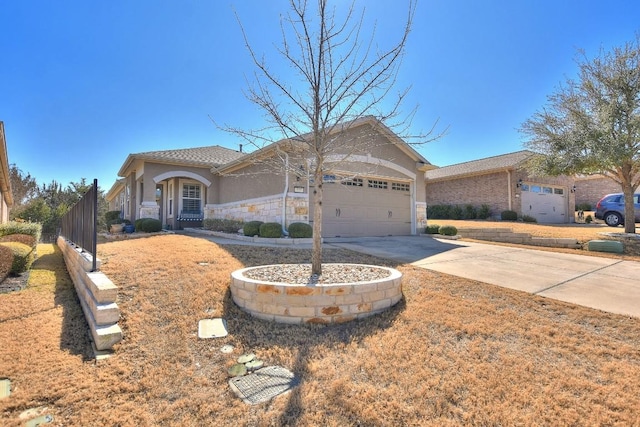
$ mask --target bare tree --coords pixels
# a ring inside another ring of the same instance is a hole
[[[313,197],[313,234],[312,273],[320,275],[322,271],[322,218],[323,178],[329,169],[363,151],[370,142],[368,138],[350,139],[348,147],[341,136],[361,119],[371,116],[393,128],[404,127],[403,131],[408,128],[409,119],[399,119],[399,107],[407,93],[408,88],[396,94],[393,90],[415,13],[415,0],[409,0],[406,18],[398,38],[390,47],[381,50],[377,49],[375,29],[366,35],[364,12],[357,14],[353,2],[340,18],[336,7],[330,8],[327,0],[317,0],[317,9],[310,7],[306,0],[290,0],[290,12],[281,19],[282,44],[276,51],[287,66],[295,71],[297,79],[281,79],[264,59],[255,51],[241,22],[238,18],[246,46],[256,68],[254,79],[245,95],[266,114],[268,125],[260,130],[247,130],[226,126],[221,128],[240,137],[258,148],[271,144],[276,159],[286,157],[282,153],[296,152],[308,162],[308,173],[314,184]],[[433,128],[425,135],[419,136],[420,142],[425,142],[432,133]],[[397,98],[391,99],[392,91]]]
[[[611,52],[600,52],[599,57],[589,61],[583,51],[579,63],[579,80],[570,80],[554,94],[548,97],[548,105],[523,124],[521,130],[528,138],[525,144],[530,148],[544,154],[532,167],[538,172],[555,175],[563,174],[592,173],[602,174],[619,183],[625,198],[625,232],[635,234],[633,194],[640,184],[640,35],[635,40],[615,49]]]

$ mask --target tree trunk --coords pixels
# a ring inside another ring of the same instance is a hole
[[[323,184],[323,174],[321,168],[317,168],[314,174],[314,178],[315,184],[313,194],[314,213],[313,220],[313,243],[311,260],[312,264],[312,274],[321,275],[322,273],[322,206]]]
[[[625,233],[635,234],[635,220],[634,197],[634,189],[632,185],[624,183],[623,186],[623,190],[625,203],[624,210],[624,221]]]

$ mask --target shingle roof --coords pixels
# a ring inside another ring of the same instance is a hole
[[[218,166],[226,164],[246,155],[248,153],[243,153],[230,149],[216,145],[217,146],[211,146],[181,149],[154,151],[133,154],[132,157],[148,160],[156,160],[164,162],[210,166]]]
[[[430,170],[425,173],[426,180],[441,180],[464,176],[482,174],[488,173],[494,171],[511,169],[518,166],[531,157],[535,155],[533,151],[524,150],[520,151],[457,164]]]

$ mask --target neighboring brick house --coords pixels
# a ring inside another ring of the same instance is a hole
[[[0,223],[6,223],[9,219],[9,211],[13,204],[13,199],[10,180],[10,176],[8,159],[4,127],[4,123],[0,120]]]
[[[477,160],[429,170],[425,172],[426,188],[426,200],[428,205],[464,205],[469,204],[479,207],[484,204],[489,205],[493,217],[499,217],[503,210],[514,210],[519,216],[526,215],[536,218],[539,223],[565,223],[574,222],[575,199],[574,194],[574,179],[566,176],[554,177],[530,177],[525,169],[526,162],[537,154],[524,150],[516,152]]]
[[[313,222],[313,205],[310,195],[314,190],[314,182],[309,177],[309,159],[302,158],[295,149],[296,141],[283,140],[249,154],[217,146],[148,152],[129,155],[117,174],[120,178],[105,195],[111,210],[122,210],[124,218],[134,221],[138,218],[157,218],[168,228],[182,228],[188,224],[199,225],[204,218],[220,218],[280,222],[285,229],[293,222]],[[343,125],[334,132],[338,149],[324,162],[329,168],[324,180],[323,215],[323,237],[399,235],[415,234],[424,226],[426,210],[424,172],[433,167],[428,161],[381,123],[372,117],[366,117]],[[279,156],[289,167],[274,168],[265,161]],[[345,156],[347,160],[337,162],[337,158]]]
[[[585,204],[589,204],[594,211],[597,203],[602,197],[608,194],[622,192],[621,185],[610,178],[600,175],[590,175],[588,176],[580,176],[576,177],[576,189],[575,191],[576,205]]]

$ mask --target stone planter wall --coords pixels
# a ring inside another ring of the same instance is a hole
[[[235,271],[231,274],[231,284],[230,288],[233,300],[239,307],[253,316],[265,320],[294,324],[307,323],[340,323],[370,316],[388,309],[400,301],[402,297],[401,284],[402,274],[396,269],[374,266],[381,269],[389,270],[389,276],[382,279],[364,282],[316,285],[306,284],[292,284],[258,281],[247,277],[243,274],[248,270],[261,267],[252,267]]]
[[[116,303],[117,293],[117,288],[105,274],[98,271],[91,273],[92,263],[92,256],[61,236],[58,238],[57,244],[63,254],[68,271],[72,279],[90,330],[95,346],[97,350],[109,350],[122,339],[122,331],[117,323],[120,317],[120,311]]]

